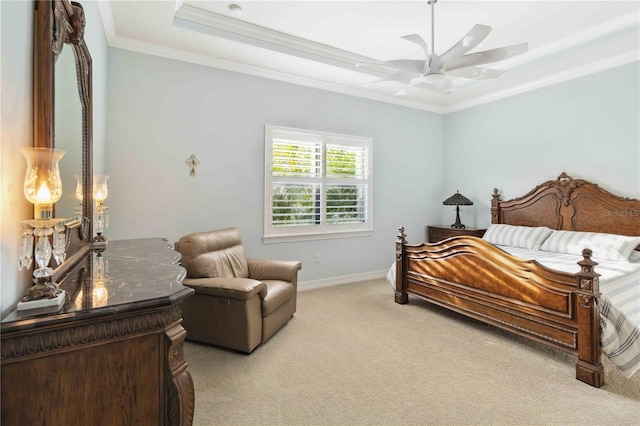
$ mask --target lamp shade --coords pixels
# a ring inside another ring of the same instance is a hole
[[[443,201],[443,205],[453,205],[457,206],[462,205],[473,205],[472,201],[465,197],[457,191],[456,192],[456,193],[450,197]]]
[[[102,204],[107,197],[108,193],[107,181],[109,177],[108,175],[93,175],[93,197],[97,204]]]
[[[52,215],[52,205],[59,200],[62,194],[62,183],[58,163],[66,151],[54,149],[35,147],[33,148],[23,148],[22,152],[27,161],[27,168],[24,183],[24,194],[27,200],[35,205],[35,219],[50,219]]]
[[[76,198],[82,203],[83,199],[83,191],[82,176],[80,175],[74,175],[77,181],[75,193]]]
[[[93,198],[96,203],[100,204],[104,202],[108,195],[108,190],[107,181],[109,177],[108,175],[93,175]],[[77,199],[81,202],[83,201],[83,195],[82,176],[78,175],[75,175],[77,181],[76,190],[75,194]]]

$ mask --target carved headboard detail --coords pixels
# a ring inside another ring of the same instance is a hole
[[[528,226],[546,226],[553,229],[607,233],[636,236],[640,236],[640,200],[617,196],[599,187],[598,185],[582,179],[574,179],[563,172],[557,179],[542,183],[524,196],[501,202],[498,189],[494,189],[491,206],[492,223]]]

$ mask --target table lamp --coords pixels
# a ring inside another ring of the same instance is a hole
[[[443,201],[443,205],[456,205],[456,219],[455,223],[451,225],[451,228],[456,229],[465,229],[465,225],[461,223],[460,219],[459,210],[459,205],[473,205],[472,201],[465,197],[456,190],[456,193],[450,197]]]
[[[107,228],[109,224],[109,208],[103,204],[108,195],[107,181],[109,177],[108,175],[93,175],[93,198],[96,204],[94,210],[94,226],[97,234],[94,238],[94,247],[107,247],[107,240],[103,234],[105,228]]]
[[[64,155],[65,151],[54,149],[36,147],[32,148],[23,148],[22,152],[27,162],[27,167],[24,182],[24,194],[27,200],[34,205],[34,219],[22,221],[22,239],[20,243],[19,269],[30,268],[34,257],[38,266],[33,272],[33,284],[17,306],[18,311],[37,308],[52,307],[60,308],[65,300],[65,292],[59,288],[52,280],[53,270],[49,265],[52,255],[59,266],[65,260],[68,243],[68,235],[67,228],[64,223],[67,219],[53,218],[53,206],[60,198],[62,194],[62,185],[58,163]],[[36,236],[37,240],[34,248],[34,240]],[[53,242],[53,247],[50,241],[50,236]]]

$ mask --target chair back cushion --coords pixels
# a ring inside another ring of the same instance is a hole
[[[228,228],[218,230],[193,233],[182,237],[174,246],[182,255],[181,263],[187,272],[187,278],[248,278],[247,256],[242,244],[239,230],[235,228]]]

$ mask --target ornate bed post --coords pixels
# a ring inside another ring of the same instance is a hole
[[[492,196],[491,205],[491,223],[496,224],[500,223],[499,220],[499,206],[500,196],[497,188],[494,188]]]
[[[582,269],[575,275],[578,277],[577,304],[578,336],[578,360],[576,364],[576,378],[595,387],[601,387],[604,383],[604,369],[601,363],[600,322],[599,310],[597,305],[600,294],[599,289],[599,274],[593,271],[593,267],[598,264],[591,259],[592,251],[585,248],[582,252],[584,259],[578,263]]]
[[[399,230],[396,242],[396,278],[395,303],[404,304],[408,303],[408,295],[406,292],[406,272],[408,264],[408,260],[406,256],[405,246],[406,242],[406,236],[404,233],[404,227],[400,227]]]

